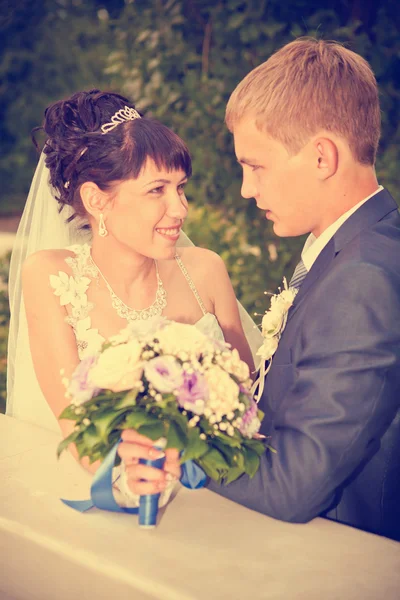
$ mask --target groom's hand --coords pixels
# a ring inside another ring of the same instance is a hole
[[[151,494],[156,494],[164,491],[169,482],[179,479],[181,475],[181,470],[179,458],[179,451],[176,449],[167,449],[163,451],[158,450],[153,446],[154,441],[136,432],[135,430],[130,429],[123,431],[121,437],[123,441],[119,444],[118,453],[125,464],[125,469],[127,476],[129,487],[133,493],[140,495]],[[163,456],[164,453],[166,457],[164,468],[160,469],[141,464],[139,464],[139,459],[155,459]]]

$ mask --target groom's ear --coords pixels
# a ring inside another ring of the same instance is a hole
[[[81,185],[80,191],[82,203],[87,213],[93,216],[98,216],[98,214],[104,212],[104,210],[109,201],[108,195],[104,192],[93,182],[86,182]]]
[[[313,146],[314,164],[316,170],[317,178],[322,181],[323,181],[331,177],[337,172],[339,155],[338,148],[334,141],[326,137],[320,137],[314,140]]]

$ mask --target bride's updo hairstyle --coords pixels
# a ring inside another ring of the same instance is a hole
[[[152,159],[158,168],[169,171],[183,170],[187,176],[191,176],[191,159],[185,143],[173,132],[158,121],[143,117],[132,120],[124,120],[116,126],[104,133],[101,127],[112,122],[112,117],[120,110],[136,108],[129,100],[118,94],[94,89],[90,91],[76,93],[68,99],[55,102],[46,109],[43,125],[35,130],[43,129],[47,136],[43,151],[46,156],[45,162],[50,172],[50,182],[55,191],[60,210],[66,205],[71,206],[75,214],[83,217],[86,213],[80,197],[80,188],[83,183],[90,181],[95,183],[103,191],[110,191],[115,183],[138,177],[147,160]]]

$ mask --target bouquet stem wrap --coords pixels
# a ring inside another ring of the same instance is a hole
[[[140,496],[139,507],[139,526],[142,528],[153,528],[156,526],[160,493],[152,495],[146,495]],[[142,464],[153,467],[162,469],[165,462],[165,455],[157,459],[141,459],[138,461]]]
[[[85,512],[95,507],[99,509],[115,512],[123,512],[131,514],[138,514],[139,518],[139,526],[145,528],[153,528],[156,524],[158,512],[158,505],[160,494],[141,496],[139,507],[133,508],[127,508],[119,506],[115,500],[113,493],[112,476],[112,472],[114,465],[120,440],[111,450],[95,474],[93,480],[91,487],[91,498],[86,500],[70,500],[62,499],[62,502],[69,507],[80,512]],[[181,480],[182,484],[189,489],[199,489],[205,485],[206,480],[206,476],[203,470],[192,461],[187,461],[182,466],[182,476]],[[140,459],[140,463],[157,468],[162,468],[165,461],[165,456],[152,460]]]

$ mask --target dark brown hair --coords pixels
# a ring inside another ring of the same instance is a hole
[[[104,191],[111,190],[113,183],[138,177],[147,160],[152,159],[158,168],[170,171],[183,169],[187,176],[191,176],[191,158],[185,143],[172,131],[158,121],[143,117],[132,121],[124,121],[106,134],[102,133],[101,126],[110,122],[113,115],[126,106],[134,109],[134,104],[119,94],[94,89],[87,92],[77,92],[68,99],[55,102],[46,109],[43,125],[32,132],[42,129],[48,134],[43,151],[46,156],[46,164],[50,172],[50,183],[56,191],[56,198],[60,205],[60,210],[67,204],[73,207],[76,214],[81,215],[85,214],[80,195],[80,187],[84,182],[93,181]]]

